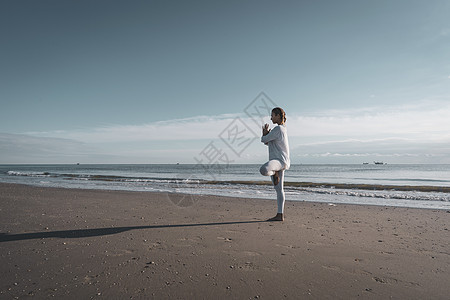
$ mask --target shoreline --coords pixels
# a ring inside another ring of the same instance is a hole
[[[383,207],[399,207],[415,209],[439,210],[450,211],[450,206],[445,204],[449,200],[438,200],[422,198],[414,194],[415,199],[395,195],[387,198],[383,195],[372,194],[366,195],[364,192],[398,192],[394,189],[390,190],[370,190],[346,189],[342,187],[334,189],[332,184],[328,187],[318,183],[317,186],[310,189],[320,189],[317,191],[311,191],[306,187],[298,191],[303,191],[307,193],[311,192],[316,195],[312,200],[309,194],[305,194],[300,200],[298,195],[287,195],[287,203],[294,202],[323,203],[331,205],[357,205]],[[225,197],[242,199],[271,200],[275,195],[260,197],[244,193],[244,194],[233,193],[237,190],[230,190],[231,195],[226,195],[226,191],[218,193],[217,191],[209,193],[209,192],[193,194],[188,190],[184,192],[154,190],[150,190],[119,188],[114,189],[113,186],[93,187],[82,187],[76,186],[72,187],[66,186],[46,186],[30,183],[12,183],[0,182],[0,184],[24,186],[40,188],[59,189],[94,191],[106,191],[115,192],[124,191],[142,193],[179,194],[185,197],[190,197],[194,195],[198,197]],[[261,182],[260,186],[269,187],[271,186],[270,182]],[[349,193],[348,195],[337,192],[334,194],[326,189],[333,191],[343,191]],[[349,200],[349,198],[358,199],[365,199],[365,202],[359,202],[355,200]],[[289,194],[289,183],[285,188],[285,192]],[[195,186],[195,183],[189,183],[185,186]],[[239,186],[239,183],[235,184],[229,184],[228,186]],[[361,197],[353,193],[362,192]],[[441,194],[448,194],[444,192],[437,192]],[[410,204],[403,202],[401,200],[410,202]],[[214,182],[210,181],[213,187]],[[405,191],[398,190],[401,192],[409,192]],[[321,187],[326,190],[320,190]],[[413,193],[418,191],[409,191]],[[333,195],[337,197],[329,197]],[[179,188],[183,187],[180,184]],[[388,201],[392,200],[396,202]]]
[[[324,188],[347,189],[376,190],[377,191],[389,190],[400,191],[410,191],[433,192],[450,193],[450,187],[444,186],[429,186],[423,185],[419,186],[413,185],[399,185],[377,184],[366,184],[362,183],[354,184],[343,183],[309,182],[299,182],[285,181],[284,184],[285,187],[294,187],[317,188]],[[273,184],[269,181],[206,181],[201,183],[212,184],[232,184],[255,185],[269,185]]]
[[[84,298],[220,298],[248,299],[261,298],[333,298],[344,299],[362,297],[374,299],[391,297],[395,299],[444,299],[450,292],[447,281],[450,270],[450,215],[446,210],[343,204],[330,206],[326,203],[290,201],[286,203],[286,220],[282,222],[265,222],[276,213],[276,200],[143,192],[46,188],[25,185],[0,183],[0,242],[1,252],[0,297],[13,297],[35,296],[39,298],[55,297],[71,299]]]
[[[213,185],[217,184],[228,185],[245,185],[268,186],[272,184],[269,180],[217,180],[191,179],[187,180],[172,178],[131,177],[118,176],[114,175],[94,175],[86,177],[85,175],[75,174],[54,174],[47,172],[42,172],[42,174],[35,174],[30,177],[49,178],[56,178],[60,177],[70,181],[82,178],[87,181],[110,182],[151,182],[160,180],[172,182],[182,181],[186,184],[202,184]],[[410,191],[431,192],[450,193],[450,186],[438,185],[415,185],[405,184],[401,185],[389,184],[361,183],[320,182],[302,181],[284,181],[284,186],[287,187],[310,188],[322,188],[345,189],[371,190],[380,191],[386,190],[401,191]],[[27,175],[15,175],[18,176],[29,176]],[[12,172],[16,174],[21,172]],[[8,183],[6,182],[0,182],[1,183]]]

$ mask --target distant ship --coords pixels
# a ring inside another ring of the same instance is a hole
[[[384,165],[385,163],[381,161],[382,162],[378,161],[374,161],[374,164],[379,165]]]

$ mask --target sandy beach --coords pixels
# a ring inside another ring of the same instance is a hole
[[[450,215],[449,211],[353,205],[330,205],[326,203],[286,202],[286,222],[265,222],[276,213],[276,200],[245,199],[211,196],[195,196],[161,193],[44,188],[20,185],[0,184],[0,299],[44,298],[69,299],[245,299],[448,299],[450,266]]]

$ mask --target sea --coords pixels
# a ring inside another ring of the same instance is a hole
[[[52,187],[76,189],[90,189],[177,193],[189,195],[214,195],[247,198],[276,199],[276,194],[269,177],[262,176],[259,172],[260,165],[250,164],[208,165],[178,164],[88,164],[46,165],[0,165],[0,182],[23,184],[42,187]],[[286,201],[324,202],[330,205],[355,204],[450,210],[450,165],[428,164],[347,164],[343,165],[333,164],[319,164],[315,165],[297,164],[290,167],[285,173],[285,189]]]

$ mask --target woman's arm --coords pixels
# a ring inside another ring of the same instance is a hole
[[[261,138],[261,142],[265,143],[265,144],[269,142],[278,138],[279,136],[279,132],[280,132],[278,127],[275,127],[272,131],[269,130],[265,136],[264,133],[264,129],[263,132],[263,136]],[[266,124],[267,126],[268,128],[268,124]]]

